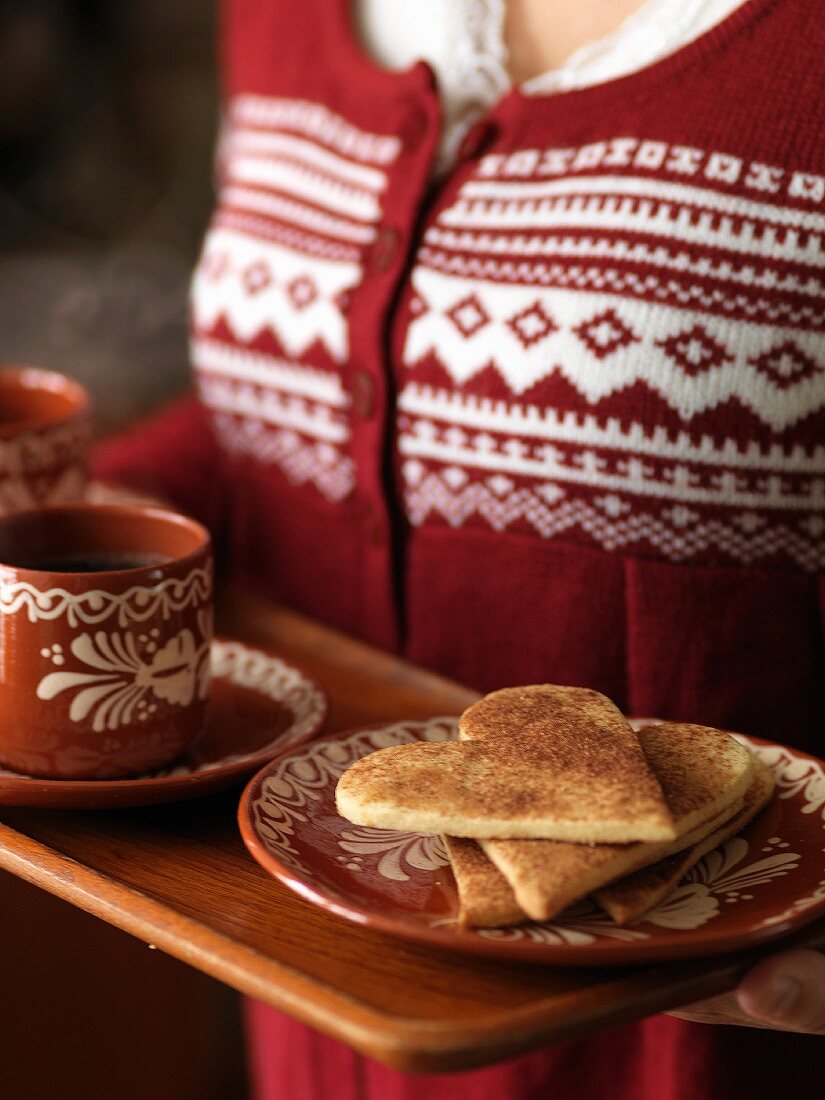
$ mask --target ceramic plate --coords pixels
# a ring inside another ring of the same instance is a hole
[[[45,780],[19,774],[0,768],[0,804],[76,808],[101,808],[133,806],[192,798],[224,788],[246,777],[279,752],[307,741],[321,729],[327,713],[327,698],[320,686],[303,672],[269,652],[234,641],[217,638],[212,647],[213,679],[207,727],[197,747],[175,764],[135,778],[114,780]]]
[[[337,815],[333,798],[337,779],[351,762],[379,748],[417,741],[441,741],[457,736],[456,719],[443,717],[425,722],[406,722],[330,736],[285,753],[262,769],[248,784],[239,807],[239,822],[246,846],[264,868],[303,897],[338,916],[380,931],[446,948],[485,955],[566,965],[626,964],[720,953],[780,937],[825,911],[825,763],[783,745],[742,738],[773,770],[778,784],[776,797],[742,835],[732,838],[702,860],[668,900],[635,927],[619,928],[591,902],[580,903],[554,922],[499,930],[467,930],[456,926],[457,893],[441,838],[354,826]]]

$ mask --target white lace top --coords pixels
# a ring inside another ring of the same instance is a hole
[[[402,69],[423,58],[436,73],[444,114],[438,169],[449,167],[464,134],[475,119],[494,104],[511,86],[504,32],[505,0],[416,0],[400,4],[398,0],[357,0],[356,9],[360,36],[366,48],[379,63],[391,69]],[[526,82],[521,89],[531,95],[564,90],[605,81],[639,69],[678,49],[716,24],[747,0],[646,0],[615,32],[576,51],[563,66]]]

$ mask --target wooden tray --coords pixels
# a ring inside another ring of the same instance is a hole
[[[0,810],[0,866],[160,948],[241,991],[277,1007],[370,1056],[401,1069],[432,1072],[475,1067],[728,990],[752,962],[778,945],[742,954],[627,970],[561,970],[459,956],[403,942],[345,924],[304,902],[268,877],[245,852],[235,825],[237,791],[192,802],[119,811]],[[223,632],[268,645],[317,676],[331,695],[330,731],[380,721],[460,712],[474,696],[464,689],[283,610],[266,607],[234,592],[221,625]],[[819,921],[779,945],[802,944],[825,948],[825,921]]]

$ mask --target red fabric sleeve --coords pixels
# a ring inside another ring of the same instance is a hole
[[[206,412],[195,397],[191,396],[172,403],[130,431],[99,444],[92,455],[92,475],[96,478],[116,483],[159,496],[204,523],[214,532],[221,526],[225,486],[223,463]]]

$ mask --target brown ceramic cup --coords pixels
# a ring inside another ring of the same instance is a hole
[[[164,510],[134,506],[75,504],[19,512],[0,517],[0,763],[26,774],[54,778],[107,778],[136,774],[169,762],[193,746],[204,727],[209,687],[212,628],[212,558],[208,531],[192,519]]]
[[[90,399],[86,391],[77,383],[59,373],[28,367],[0,368],[0,514],[20,509],[83,499],[87,483],[87,451],[91,433]]]

